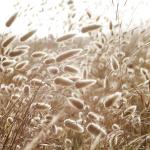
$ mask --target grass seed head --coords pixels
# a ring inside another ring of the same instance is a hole
[[[41,80],[36,78],[33,78],[30,82],[31,85],[34,86],[41,86],[45,83]]]
[[[120,96],[121,98],[121,93],[119,92],[117,92],[113,94],[105,97],[104,100],[104,105],[105,107],[109,107],[113,105],[118,99],[119,101]]]
[[[4,67],[8,67],[9,65],[9,67],[14,65],[16,62],[15,60],[9,60],[11,59],[7,60],[6,60],[2,62],[2,66]]]
[[[31,56],[33,58],[39,58],[44,57],[48,54],[47,53],[40,51],[35,51],[37,52],[33,52]]]
[[[98,114],[95,113],[90,111],[87,116],[89,119],[99,121],[99,117]]]
[[[81,52],[81,49],[71,49],[73,50],[68,50],[64,52],[56,57],[56,62],[61,62],[67,59],[69,59],[69,58],[74,56],[80,52]]]
[[[71,80],[65,77],[57,77],[54,79],[54,83],[57,85],[64,86],[69,86],[73,85],[74,82]]]
[[[25,96],[29,97],[30,93],[30,86],[29,85],[25,85],[23,89],[23,94],[24,92]]]
[[[58,38],[57,37],[57,42],[61,42],[72,38],[76,35],[72,33],[68,34],[66,34]]]
[[[64,71],[67,72],[74,73],[78,73],[80,71],[75,67],[70,65],[66,65],[65,67],[64,65]]]
[[[104,128],[101,127],[97,124],[93,123],[89,123],[86,128],[86,129],[91,135],[98,136],[99,134],[106,135],[107,134]]]
[[[16,57],[21,56],[27,53],[27,51],[23,49],[16,49],[9,52],[9,54],[10,57]]]
[[[36,109],[43,110],[47,109],[51,109],[51,106],[49,104],[43,103],[33,103],[31,106],[31,108]]]
[[[45,58],[43,62],[45,65],[48,65],[56,62],[55,58],[51,57],[53,58]]]
[[[92,79],[81,79],[83,80],[79,80],[75,82],[75,87],[78,89],[92,86],[93,85],[96,83],[96,80]]]
[[[110,62],[112,70],[116,70],[119,69],[120,65],[118,61],[115,57],[111,57],[111,62]]]
[[[13,23],[17,17],[18,13],[14,13],[6,22],[6,24],[5,22],[6,27],[10,27]]]
[[[60,68],[51,66],[47,68],[47,71],[51,74],[55,75],[59,73],[59,69]]]
[[[4,48],[8,46],[15,38],[15,36],[12,36],[7,39],[2,43],[2,47],[4,47]]]
[[[78,109],[83,109],[84,108],[84,104],[83,100],[78,99],[78,98],[73,97],[69,97],[68,99],[70,104],[74,107]]]
[[[29,32],[24,35],[20,38],[20,41],[23,42],[30,38],[32,36],[36,33],[36,30],[33,30]]]
[[[79,133],[83,133],[84,132],[84,128],[81,126],[83,125],[81,125],[75,121],[70,119],[66,119],[64,122],[64,125],[68,128],[74,131]]]
[[[30,48],[30,46],[26,45],[18,45],[20,46],[16,46],[15,49],[19,50],[20,49],[25,50],[29,50]]]
[[[97,24],[93,24],[91,25],[85,26],[81,28],[81,32],[84,33],[88,32],[99,29],[101,26]]]
[[[113,25],[111,21],[110,21],[109,25],[109,29],[112,30],[113,29]]]
[[[29,63],[29,61],[25,60],[27,61],[22,61],[17,64],[16,63],[15,69],[21,71],[21,70],[25,70],[27,67]]]

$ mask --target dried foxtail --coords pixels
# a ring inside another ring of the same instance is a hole
[[[76,35],[72,33],[68,34],[66,34],[58,38],[57,37],[57,42],[61,42],[72,38]]]
[[[96,80],[92,79],[81,79],[83,80],[79,80],[75,82],[75,87],[78,89],[92,86],[93,85],[96,83]]]
[[[19,13],[14,13],[6,22],[6,24],[5,22],[6,27],[10,27],[15,20],[18,14]]]
[[[83,109],[84,105],[84,104],[83,100],[82,100],[78,98],[73,97],[69,97],[68,99],[70,104],[74,107],[78,109]]]
[[[69,86],[73,85],[74,82],[71,80],[65,77],[57,77],[54,79],[54,83],[57,85],[64,86]]]
[[[73,50],[68,50],[57,56],[56,59],[57,62],[61,62],[71,57],[72,57],[81,52],[81,49],[71,49]]]
[[[93,24],[91,25],[85,26],[81,28],[81,32],[84,33],[92,31],[100,28],[101,26],[97,24]]]
[[[15,36],[12,36],[7,39],[2,43],[2,47],[7,47],[15,38]]]
[[[36,30],[33,30],[29,32],[24,35],[20,38],[20,41],[23,42],[30,38],[30,37],[36,33]]]
[[[67,119],[64,121],[64,125],[68,128],[72,129],[74,131],[79,133],[83,133],[84,132],[84,128],[78,123],[76,121],[69,119]]]

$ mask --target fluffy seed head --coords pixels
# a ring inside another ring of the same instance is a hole
[[[60,42],[70,39],[76,35],[72,33],[68,34],[66,34],[58,38],[57,37],[57,42]]]
[[[29,62],[30,61],[23,61],[19,62],[17,65],[16,63],[15,69],[18,70],[23,70],[28,66]]]
[[[24,49],[16,49],[9,52],[9,54],[10,57],[15,57],[23,55],[27,53],[28,52]]]
[[[27,71],[27,76],[31,76],[35,73],[36,73],[40,70],[40,66],[33,66],[28,70]]]
[[[70,104],[76,108],[79,109],[83,109],[84,105],[84,104],[83,100],[73,97],[69,97],[68,99]]]
[[[2,62],[2,66],[5,67],[12,66],[17,62],[14,60],[6,60]]]
[[[26,45],[18,45],[20,46],[16,46],[15,49],[18,49],[16,50],[20,49],[24,50],[22,49],[26,50],[29,50],[30,48],[30,46]]]
[[[81,28],[81,32],[84,33],[92,31],[100,28],[101,26],[97,24],[91,24],[93,25],[89,25]]]
[[[55,63],[56,59],[55,61],[55,58],[48,58],[44,59],[43,63],[47,65],[52,64],[50,63]]]
[[[12,79],[15,83],[19,84],[23,84],[22,83],[27,81],[28,80],[26,76],[22,74],[18,74],[12,77],[14,78]]]
[[[65,86],[69,86],[73,85],[74,82],[71,80],[65,77],[57,77],[54,79],[54,83],[58,85]]]
[[[43,103],[33,103],[31,106],[31,108],[36,109],[43,110],[47,109],[51,109],[51,106],[49,104]]]
[[[2,43],[2,47],[6,47],[14,40],[15,36],[12,36],[7,39]]]
[[[23,93],[27,96],[31,95],[30,94],[30,86],[29,85],[25,85],[23,89]]]
[[[104,105],[105,107],[109,107],[113,105],[121,96],[121,93],[119,92],[117,92],[113,94],[105,97],[104,100]]]
[[[67,128],[71,129],[76,132],[81,133],[85,132],[84,131],[84,128],[78,123],[75,121],[70,119],[66,119],[64,122],[64,124]]]
[[[105,76],[105,78],[103,82],[103,86],[105,90],[106,89],[109,87],[109,81],[107,76]]]
[[[35,51],[37,52],[33,52],[31,56],[33,58],[39,58],[43,57],[47,55],[47,53],[40,51]]]
[[[64,66],[64,71],[67,72],[74,73],[78,73],[80,71],[78,69],[73,66],[69,65],[65,65],[67,66]]]
[[[32,86],[42,86],[43,85],[43,81],[39,79],[35,78],[31,80],[30,83]]]
[[[111,66],[112,70],[115,70],[119,69],[120,66],[118,61],[115,57],[111,57]]]
[[[19,13],[14,13],[6,22],[6,24],[5,22],[6,27],[10,27],[15,20],[18,14]]]
[[[82,79],[84,80],[79,80],[75,82],[75,87],[79,89],[82,88],[89,87],[95,84],[96,82],[96,80],[90,79],[86,79],[88,80]]]
[[[104,128],[102,128],[98,125],[94,123],[89,123],[86,128],[87,131],[91,134],[95,136],[98,136],[99,134],[106,135],[107,134]]]
[[[20,38],[20,41],[23,42],[30,38],[32,35],[36,33],[36,30],[33,30],[29,32],[24,35]]]
[[[68,50],[61,54],[56,57],[56,61],[59,62],[63,61],[69,58],[74,56],[78,53],[81,52],[81,49],[71,49],[73,50]]]
[[[50,74],[54,74],[55,75],[59,73],[59,69],[60,68],[51,66],[47,68],[47,70]]]
[[[109,29],[112,30],[113,26],[111,20],[109,24]]]
[[[99,120],[99,116],[95,113],[93,112],[89,112],[87,116],[89,119],[93,120],[97,120],[98,121]]]

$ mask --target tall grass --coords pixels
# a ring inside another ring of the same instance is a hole
[[[41,49],[40,41],[35,46],[38,51],[34,51],[34,41],[32,36],[36,36],[36,30],[30,31],[24,35],[20,36],[7,36],[2,39],[0,47],[0,149],[3,150],[46,150],[50,149],[61,150],[140,150],[150,150],[150,116],[149,118],[150,110],[150,75],[150,54],[149,50],[150,42],[149,25],[141,26],[128,32],[123,31],[118,34],[119,27],[110,20],[108,27],[110,34],[103,33],[100,25],[95,24],[91,25],[85,25],[80,30],[82,36],[80,38],[75,34],[65,34],[57,38],[51,38],[51,51],[47,48]],[[11,16],[6,22],[6,26],[10,28],[12,24],[17,18],[17,13]],[[88,34],[89,41],[85,38],[84,34]],[[67,4],[73,5],[72,0]],[[89,19],[92,15],[88,13]]]

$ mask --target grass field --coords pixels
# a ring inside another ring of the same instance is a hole
[[[116,21],[106,19],[107,25],[107,32],[103,32],[103,27],[99,22],[100,16],[92,16],[91,12],[86,12],[86,16],[79,19],[78,34],[71,31],[76,27],[70,19],[75,17],[75,13],[69,14],[67,25],[68,31],[60,36],[49,35],[43,39],[36,36],[37,29],[30,30],[21,35],[15,35],[9,32],[18,18],[19,12],[12,14],[4,23],[7,30],[0,37],[0,150],[150,150],[150,25],[148,21],[132,29],[123,30],[121,21],[119,17],[119,12],[116,11]],[[73,1],[67,3],[72,10],[74,6]],[[84,20],[93,20],[88,23]]]

